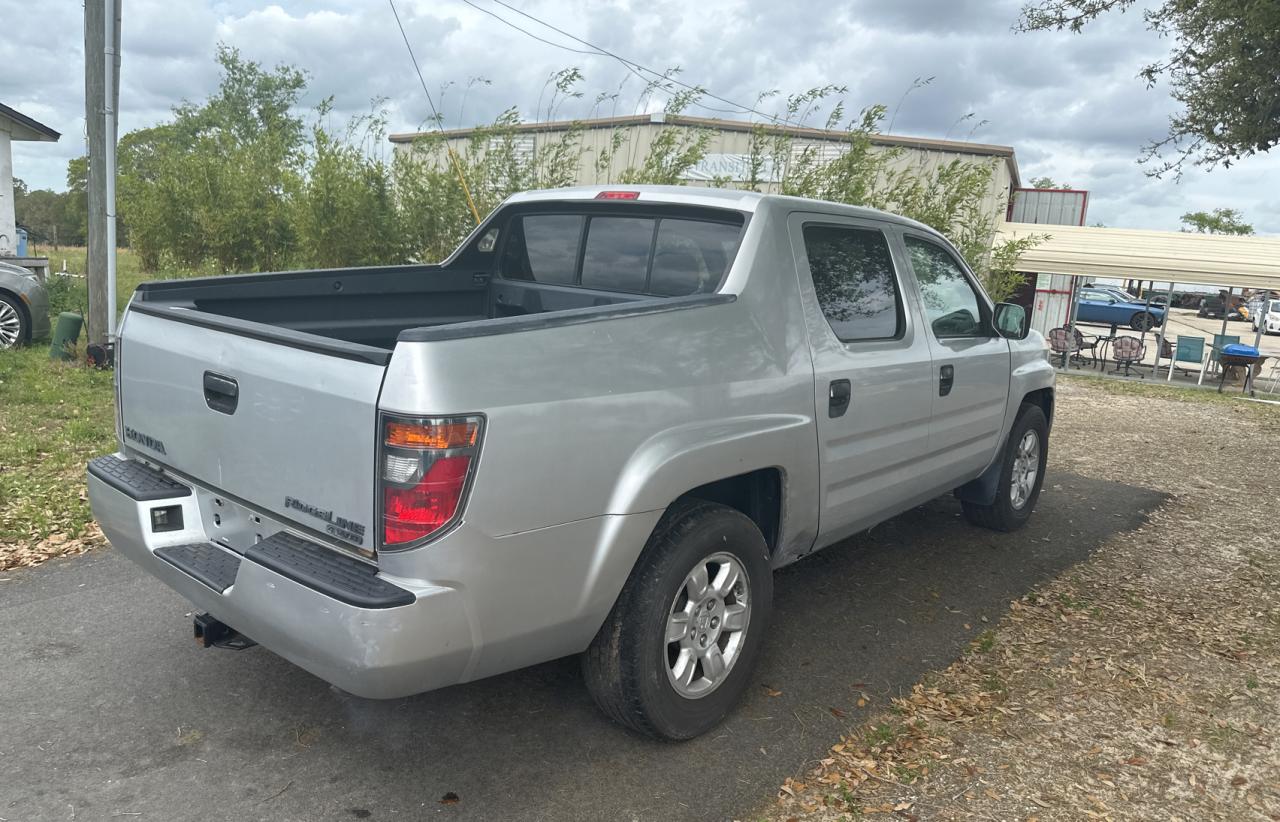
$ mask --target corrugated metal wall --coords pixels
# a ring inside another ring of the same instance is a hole
[[[1087,210],[1088,192],[1077,190],[1033,189],[1015,188],[1008,216],[1009,222],[1014,222],[1059,225],[1083,225]]]
[[[1083,225],[1087,214],[1088,192],[1079,190],[1045,189],[1019,189],[1014,190],[1009,210],[1009,220],[1013,222],[1044,225]],[[1035,290],[1032,307],[1032,327],[1043,334],[1054,328],[1069,324],[1072,319],[1073,300],[1077,284],[1074,277],[1062,274],[1037,273],[1035,277]]]

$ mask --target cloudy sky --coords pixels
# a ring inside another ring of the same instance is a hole
[[[1136,161],[1143,143],[1163,135],[1173,105],[1164,89],[1148,90],[1136,76],[1141,66],[1164,53],[1169,44],[1146,31],[1138,12],[1106,18],[1082,34],[1012,34],[1020,0],[754,0],[745,3],[722,0],[508,0],[514,6],[599,46],[653,68],[682,67],[682,77],[732,101],[751,104],[763,89],[788,93],[831,82],[848,86],[848,110],[879,102],[898,109],[892,131],[905,135],[959,138],[1014,146],[1024,181],[1043,174],[1093,192],[1088,220],[1114,226],[1175,229],[1183,212],[1226,206],[1240,208],[1260,232],[1280,234],[1280,152],[1210,172],[1190,170],[1180,183],[1148,179]],[[160,122],[178,101],[203,99],[217,84],[214,48],[220,41],[265,64],[291,63],[311,73],[308,107],[332,94],[339,115],[368,111],[371,99],[384,97],[392,131],[412,130],[427,120],[427,106],[386,0],[325,0],[267,3],[244,0],[124,0],[121,131]],[[513,104],[533,119],[553,71],[574,65],[582,69],[584,97],[558,110],[563,117],[589,116],[596,93],[621,91],[603,114],[640,111],[641,84],[613,59],[560,49],[512,29],[480,9],[499,14],[544,39],[573,48],[583,47],[488,0],[395,0],[426,77],[450,126],[483,123]],[[60,144],[15,143],[15,174],[33,186],[63,188],[66,160],[83,152],[82,5],[68,0],[0,0],[6,35],[0,42],[0,100],[64,133]],[[904,95],[918,77],[933,81]],[[691,114],[750,117],[695,109]]]

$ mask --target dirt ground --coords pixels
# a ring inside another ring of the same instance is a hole
[[[1089,560],[1011,604],[1004,618],[978,636],[962,659],[906,692],[875,719],[843,736],[817,765],[787,781],[761,816],[776,821],[875,818],[915,820],[1280,819],[1280,552],[1274,527],[1280,488],[1280,411],[1270,406],[1131,384],[1078,380],[1061,380],[1046,484],[1054,486],[1054,473],[1067,471],[1158,489],[1172,495],[1139,531],[1119,534]]]

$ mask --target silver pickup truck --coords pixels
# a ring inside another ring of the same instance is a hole
[[[117,359],[119,451],[89,463],[92,508],[112,544],[197,606],[196,637],[219,646],[257,642],[348,692],[371,698],[400,697],[580,653],[588,687],[605,713],[635,730],[665,739],[691,738],[718,723],[746,688],[770,617],[771,571],[944,493],[956,493],[971,523],[1011,531],[1028,520],[1043,482],[1055,375],[1020,306],[991,303],[960,256],[937,232],[915,222],[863,208],[746,192],[642,186],[530,192],[509,198],[443,264],[309,271],[152,283],[139,287],[122,321]]]

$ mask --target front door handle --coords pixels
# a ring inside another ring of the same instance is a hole
[[[851,398],[851,384],[849,379],[839,379],[831,382],[829,388],[829,417],[836,418],[842,416],[848,408]]]
[[[954,365],[947,364],[940,367],[939,386],[939,396],[948,396],[952,389],[954,382]]]

